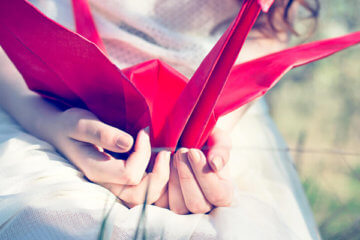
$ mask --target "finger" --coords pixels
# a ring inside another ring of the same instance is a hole
[[[177,171],[174,165],[174,159],[173,159],[170,165],[170,176],[168,185],[169,199],[169,206],[172,211],[178,214],[186,214],[189,212],[186,206],[182,193]]]
[[[146,185],[145,188],[143,183],[139,186],[140,184],[135,186],[131,185],[114,184],[108,183],[102,183],[101,185],[108,189],[121,200],[130,208],[132,208],[138,205],[145,203],[146,189]]]
[[[138,133],[134,148],[134,152],[130,154],[130,155],[126,161],[125,166],[125,171],[121,173],[127,180],[126,184],[135,185],[139,184],[144,174],[150,160],[151,154],[151,148],[149,135],[147,129],[142,129]]]
[[[207,143],[209,148],[209,149],[207,153],[207,158],[210,165],[213,171],[219,171],[226,165],[229,160],[231,147],[231,140],[229,136],[223,131],[219,129],[216,129],[209,138]]]
[[[169,205],[168,190],[166,190],[155,203],[156,206],[163,208],[169,209]]]
[[[119,172],[123,171],[125,166],[124,161],[120,160],[115,160],[109,155],[103,152],[98,151],[98,149],[93,145],[88,143],[80,142],[72,139],[68,139],[69,143],[67,143],[65,148],[63,148],[63,152],[70,161],[83,172],[86,177],[90,180],[94,182],[111,182],[118,183],[120,179],[119,178]]]
[[[169,171],[170,153],[171,152],[163,151],[158,154],[158,155],[155,161],[154,169],[151,173],[144,176],[144,177],[138,185],[131,185],[109,184],[102,184],[120,198],[122,200],[131,208],[138,205],[145,203],[145,196],[147,196],[146,200],[146,204],[151,204],[158,200],[162,194],[166,191],[166,188],[169,177],[170,169]]]
[[[221,174],[221,172],[213,172],[208,164],[204,155],[200,150],[194,149],[190,149],[188,153],[188,157],[193,171],[200,186],[206,198],[209,202],[215,206],[230,206],[232,199],[233,189],[231,181],[225,178]]]
[[[69,130],[68,136],[79,141],[88,142],[108,150],[115,152],[126,152],[130,150],[133,144],[133,140],[132,136],[123,131],[116,128],[108,125],[104,123],[97,119],[94,115],[89,113],[80,114],[76,113],[80,116],[77,116]]]
[[[149,137],[145,130],[141,130],[138,135],[135,145],[135,151],[131,154],[126,162],[122,160],[118,160],[105,153],[99,152],[97,148],[94,145],[70,139],[71,142],[65,150],[67,156],[92,182],[104,182],[118,184],[122,184],[135,185],[139,184],[144,175],[147,166],[150,159],[151,150]]]
[[[187,158],[187,154],[188,150],[186,149],[180,149],[175,155],[174,161],[175,161],[177,171],[185,203],[188,210],[193,213],[205,213],[210,211],[212,207],[210,203],[206,200],[192,172],[190,164]]]
[[[169,178],[170,172],[170,157],[171,153],[167,151],[162,151],[156,156],[154,167],[152,172],[144,176],[141,182],[137,185],[128,187],[122,191],[121,195],[118,196],[122,199],[130,203],[132,202],[139,203],[135,200],[139,195],[143,201],[146,194],[147,196],[147,204],[151,204],[158,200],[163,193],[166,189]]]
[[[166,192],[170,174],[170,164],[171,152],[167,151],[162,151],[156,156],[154,167],[152,172],[148,174],[148,181],[150,181],[149,185],[148,194],[148,200],[149,204],[151,204],[158,200],[163,193]]]
[[[107,189],[111,192],[122,201],[120,202],[129,208],[132,208],[143,203],[144,201],[144,195],[138,196],[138,198],[135,203],[135,201],[130,200],[130,202],[120,198],[121,193],[131,186],[129,185],[114,184],[108,183],[97,183],[99,184]]]

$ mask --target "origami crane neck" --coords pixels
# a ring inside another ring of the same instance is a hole
[[[235,62],[240,51],[249,32],[261,10],[261,7],[257,0],[245,0],[236,18],[203,61],[202,62],[183,91],[167,120],[168,127],[165,127],[166,131],[164,130],[160,138],[166,139],[164,143],[160,143],[161,145],[166,143],[171,145],[169,147],[175,148],[179,143],[179,147],[200,147],[206,139],[209,132],[208,124],[212,126],[216,123],[211,120],[215,106],[230,73],[232,67]],[[180,143],[174,142],[174,138],[167,139],[169,129],[172,129],[172,134],[176,135],[177,139],[181,138]]]

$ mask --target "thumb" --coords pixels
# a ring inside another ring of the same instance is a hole
[[[130,150],[132,146],[134,141],[131,135],[121,130],[106,124],[97,119],[92,113],[85,110],[78,110],[82,113],[76,113],[75,120],[69,130],[68,136],[76,140],[93,144],[99,147],[115,152],[126,152]]]
[[[207,155],[208,162],[213,171],[217,172],[218,171],[219,171],[226,165],[229,160],[230,156],[231,144],[231,140],[229,136],[223,131],[219,129],[215,129],[214,131],[209,138],[207,143],[209,148]]]

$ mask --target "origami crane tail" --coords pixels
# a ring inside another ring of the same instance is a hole
[[[193,100],[190,118],[187,122],[181,137],[180,146],[189,147],[201,147],[203,135],[206,129],[210,130],[207,126],[213,112],[216,103],[226,82],[232,67],[242,47],[244,42],[260,11],[260,6],[257,1],[244,1],[243,5],[236,19],[216,45],[202,63],[186,87],[183,92],[183,96],[189,95],[192,96],[195,91],[198,95]]]
[[[97,45],[105,54],[106,52],[104,45],[95,25],[87,0],[72,0],[73,10],[75,19],[76,29],[77,33],[78,33],[89,40],[90,41]]]
[[[265,56],[248,62],[235,66],[216,105],[215,112],[216,118],[220,116],[228,113],[253,100],[263,95],[279,81],[284,74],[293,68],[321,59],[349,47],[360,43],[360,31],[340,37],[304,44]]]

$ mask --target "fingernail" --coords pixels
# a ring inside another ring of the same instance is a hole
[[[147,133],[148,136],[150,133],[150,127],[149,126],[145,128],[144,127],[144,132]]]
[[[186,163],[188,160],[188,156],[187,154],[189,150],[187,149],[183,149],[185,148],[178,150],[178,156],[179,160],[182,160],[180,161]]]
[[[171,162],[170,163],[170,167],[172,165],[175,170],[177,170],[176,162],[175,158],[179,157],[176,155],[174,155],[174,160],[173,158]]]
[[[201,159],[200,153],[198,152],[199,150],[194,149],[190,149],[188,152],[188,156],[190,159],[190,161],[197,162],[199,162]]]
[[[124,148],[126,149],[131,148],[132,144],[133,144],[133,140],[131,136],[124,136],[119,138],[118,138],[116,142],[116,145],[120,148],[124,149]]]
[[[214,157],[210,160],[210,163],[211,167],[214,171],[218,171],[221,170],[222,165],[223,161],[221,157],[217,156],[216,156]]]
[[[142,139],[144,137],[148,139],[149,141],[150,137],[150,129],[151,128],[147,127],[143,129],[139,132],[143,132],[141,134]]]
[[[164,153],[163,152],[164,156],[165,157],[167,158],[165,159],[170,159],[171,157],[171,152],[169,151],[163,151]]]

